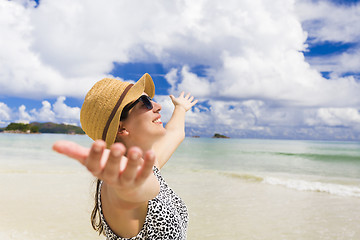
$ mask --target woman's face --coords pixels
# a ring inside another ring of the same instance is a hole
[[[153,108],[149,110],[141,100],[130,110],[126,119],[122,121],[122,127],[125,128],[128,133],[131,140],[137,143],[140,143],[144,141],[148,144],[148,141],[153,141],[164,135],[166,131],[160,118],[161,117],[160,113],[159,113],[161,109],[161,105],[153,101],[151,101]],[[144,92],[143,95],[147,95]]]

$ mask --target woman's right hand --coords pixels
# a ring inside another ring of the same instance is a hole
[[[95,141],[90,149],[81,146],[73,142],[67,141],[58,141],[54,143],[53,148],[56,152],[66,155],[77,160],[83,165],[96,177],[104,181],[108,187],[112,188],[120,199],[129,203],[137,203],[149,200],[153,198],[157,195],[160,186],[154,186],[154,183],[158,185],[158,181],[154,181],[155,177],[152,173],[152,171],[155,161],[155,154],[151,151],[149,151],[144,154],[140,148],[136,147],[131,147],[127,153],[127,157],[124,156],[126,149],[124,145],[120,143],[116,143],[111,146],[110,150],[105,149],[106,145],[104,141],[100,140]]]

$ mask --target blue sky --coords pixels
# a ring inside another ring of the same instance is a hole
[[[199,104],[186,116],[186,135],[212,136],[216,132],[235,137],[305,139],[360,140],[360,32],[358,27],[360,7],[359,1],[312,1],[308,0],[296,1],[231,1],[225,6],[213,0],[171,2],[163,0],[149,1],[108,1],[106,5],[101,5],[96,1],[17,0],[13,1],[0,0],[0,35],[5,36],[0,43],[0,128],[12,122],[49,121],[79,125],[79,112],[85,94],[95,82],[106,76],[134,82],[146,71],[151,75],[156,85],[156,100],[162,104],[162,121],[167,122],[171,116],[172,104],[167,95],[178,94],[182,91],[190,92],[199,100]]]

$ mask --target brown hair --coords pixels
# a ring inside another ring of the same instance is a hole
[[[104,228],[103,230],[103,225],[101,220],[99,204],[100,199],[99,198],[100,185],[101,181],[100,179],[97,179],[96,186],[95,197],[94,195],[95,204],[91,214],[91,224],[94,230],[100,233],[98,234],[100,235],[103,233],[105,236]],[[116,135],[115,142],[122,142],[121,137],[118,135]],[[118,130],[119,132],[121,128],[120,124],[119,126]],[[125,120],[127,117],[127,116],[123,119],[121,120]],[[130,103],[125,106],[127,106],[131,104],[131,101]]]
[[[103,231],[103,227],[100,215],[99,203],[98,205],[100,199],[99,198],[100,185],[101,181],[100,179],[97,179],[96,189],[94,198],[95,200],[95,205],[92,211],[91,216],[91,223],[94,230],[99,232],[99,235],[101,235],[101,233],[105,233]]]
[[[94,198],[95,202],[95,204],[91,214],[91,224],[94,230],[100,233],[98,234],[100,235],[103,233],[105,235],[101,219],[100,215],[99,202],[100,201],[99,196],[100,186],[101,180],[99,179],[97,179],[96,184],[96,189]],[[117,135],[115,141],[116,142],[121,142],[121,137]],[[119,127],[120,129],[120,126]]]

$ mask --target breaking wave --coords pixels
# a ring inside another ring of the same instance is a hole
[[[240,180],[250,182],[254,182],[285,187],[291,189],[299,191],[306,191],[326,193],[339,196],[352,197],[360,197],[360,186],[348,185],[333,183],[322,182],[316,181],[311,181],[299,179],[289,179],[274,177],[262,177],[251,174],[242,173],[224,172],[218,172],[218,174]]]
[[[319,192],[331,194],[340,196],[353,197],[360,197],[360,187],[347,185],[336,184],[332,183],[316,182],[294,179],[282,179],[274,177],[266,177],[262,182],[267,184],[274,185],[282,186],[290,189],[294,189],[300,191],[306,191]]]

